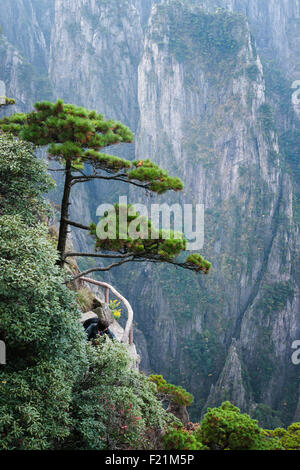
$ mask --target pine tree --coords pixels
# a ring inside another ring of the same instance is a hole
[[[183,184],[179,178],[169,176],[167,171],[162,169],[148,159],[131,161],[101,152],[102,148],[121,143],[129,143],[133,141],[133,134],[126,126],[113,120],[105,120],[102,114],[58,100],[56,103],[44,102],[36,103],[32,112],[27,114],[20,113],[0,119],[0,129],[39,146],[49,145],[48,152],[49,158],[57,160],[64,165],[64,188],[62,200],[58,246],[60,256],[59,265],[63,266],[67,257],[71,255],[66,252],[67,235],[69,226],[73,226],[90,231],[91,235],[96,235],[95,225],[85,226],[69,219],[69,211],[71,190],[75,184],[82,183],[96,179],[125,182],[158,194],[162,194],[169,190],[178,191],[183,190]],[[82,273],[82,275],[92,271],[105,271],[129,261],[137,261],[166,262],[198,272],[208,273],[211,265],[200,254],[189,256],[184,262],[180,262],[175,259],[186,247],[186,240],[177,234],[172,232],[169,238],[165,240],[163,230],[154,241],[150,236],[146,240],[139,238],[133,242],[132,237],[127,237],[107,243],[107,240],[96,240],[95,248],[102,253],[71,253],[78,256],[91,256],[114,259],[118,261],[106,267],[93,268]],[[144,221],[150,231],[151,225],[150,221]],[[118,216],[122,208],[116,207]],[[117,219],[118,231],[121,226]],[[88,165],[93,171],[87,171]]]
[[[15,104],[15,100],[13,99],[8,98],[4,96],[0,96],[0,110],[1,108],[2,107],[7,106]]]

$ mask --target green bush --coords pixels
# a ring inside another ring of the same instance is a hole
[[[282,445],[285,450],[300,450],[300,423],[294,423],[288,427],[288,429],[277,428],[271,431],[265,431],[266,436],[279,439]]]
[[[35,157],[32,145],[4,135],[0,135],[0,215],[10,215],[17,214],[21,216],[25,222],[30,223],[35,222],[37,219],[47,208],[45,201],[42,197],[42,194],[49,191],[55,184],[48,174],[45,165]]]
[[[201,443],[198,436],[197,432],[197,428],[192,430],[187,429],[182,426],[172,426],[164,436],[163,440],[164,444],[166,450],[209,450],[209,448]]]
[[[73,425],[72,436],[64,442],[63,448],[72,449],[114,450],[119,449],[152,449],[155,441],[160,439],[160,435],[170,421],[174,421],[174,416],[166,412],[156,397],[156,387],[146,376],[131,368],[131,359],[124,345],[113,341],[108,338],[99,338],[97,347],[89,347],[88,355],[89,361],[89,368],[87,374],[77,384],[74,391],[74,399],[72,407]]]
[[[179,405],[188,406],[192,404],[193,400],[193,395],[188,392],[183,388],[181,386],[177,386],[172,384],[168,384],[162,375],[150,375],[149,380],[156,384],[158,393],[164,396],[171,401]]]
[[[86,343],[83,330],[78,320],[80,313],[74,300],[74,296],[63,284],[63,278],[59,269],[55,264],[57,254],[46,238],[47,232],[46,227],[38,224],[35,228],[27,227],[19,216],[2,216],[0,220],[0,309],[1,313],[0,328],[0,338],[6,343],[7,363],[0,370],[0,449],[41,449],[54,448],[57,442],[69,434],[70,417],[69,410],[72,399],[72,390],[74,383],[85,366],[85,351]]]
[[[260,450],[283,449],[278,439],[269,438],[265,437],[262,431],[255,420],[251,419],[249,415],[240,413],[240,410],[229,402],[225,402],[218,408],[208,409],[201,424],[199,432],[199,438],[201,442],[212,450]]]

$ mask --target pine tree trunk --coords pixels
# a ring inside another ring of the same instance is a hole
[[[71,161],[67,160],[66,164],[65,173],[65,179],[64,190],[61,208],[61,214],[58,244],[57,248],[61,258],[57,262],[62,268],[64,264],[64,257],[66,246],[68,230],[68,225],[67,221],[69,217],[69,209],[70,201],[69,203],[71,188],[72,178],[71,165]]]

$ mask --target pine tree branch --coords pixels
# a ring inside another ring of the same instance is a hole
[[[69,257],[85,257],[104,258],[121,259],[125,259],[135,255],[131,253],[121,254],[105,254],[91,253],[69,252],[67,253],[66,253],[64,257],[65,259]]]
[[[75,227],[78,228],[85,230],[90,231],[90,227],[88,226],[83,225],[79,223],[65,219],[65,221],[67,224]]]
[[[129,262],[133,260],[131,259],[124,259],[117,263],[113,263],[105,267],[103,267],[91,268],[85,271],[81,272],[71,279],[65,282],[65,284],[68,284],[70,282],[72,282],[84,276],[93,272],[101,272],[108,271],[113,268],[121,265],[127,262]]]
[[[90,181],[92,179],[112,180],[117,181],[124,182],[144,189],[148,189],[151,183],[152,182],[146,182],[145,184],[139,183],[133,180],[123,178],[128,175],[126,175],[126,174],[122,174],[118,175],[109,176],[99,175],[95,175],[85,176],[87,177],[81,176],[73,177],[72,180],[72,186],[78,183],[82,183]]]

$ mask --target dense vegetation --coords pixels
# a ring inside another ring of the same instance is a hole
[[[143,375],[128,369],[129,358],[123,345],[101,344],[96,348],[88,347],[79,318],[81,313],[77,306],[75,294],[66,288],[62,271],[56,264],[58,256],[46,226],[41,220],[48,208],[40,196],[53,185],[45,167],[35,156],[31,145],[8,137],[0,136],[1,200],[0,237],[0,304],[1,310],[0,339],[5,341],[7,352],[7,364],[0,367],[0,449],[48,449],[69,447],[71,440],[75,448],[117,448],[125,445],[130,446],[130,438],[125,429],[130,428],[131,437],[136,439],[141,430],[146,434],[148,428],[162,428],[169,418],[156,398],[153,384]],[[145,446],[146,438],[138,445]],[[116,408],[110,406],[114,401]],[[123,416],[121,408],[126,409]]]
[[[50,185],[49,178],[43,165],[37,161],[30,146],[6,137],[0,136],[1,184],[0,253],[0,304],[1,310],[0,339],[5,341],[7,353],[7,364],[0,368],[0,448],[5,449],[44,449],[53,447],[55,441],[64,438],[69,432],[69,407],[72,400],[72,389],[78,375],[83,371],[86,364],[84,334],[78,320],[80,313],[77,307],[74,296],[63,284],[63,278],[59,269],[55,264],[57,257],[56,251],[47,238],[47,229],[39,220],[44,211],[40,196]]]
[[[146,376],[132,368],[130,356],[123,345],[101,338],[95,347],[87,344],[83,330],[78,320],[80,315],[76,302],[76,294],[65,287],[61,270],[56,264],[58,255],[46,225],[42,221],[49,209],[42,196],[53,184],[44,164],[36,158],[30,144],[2,135],[0,139],[1,203],[0,232],[0,302],[1,312],[0,337],[7,345],[7,364],[0,368],[0,449],[151,449],[155,448],[199,450],[220,449],[300,449],[300,425],[295,423],[287,429],[262,430],[255,421],[228,402],[217,408],[208,410],[200,424],[188,423],[184,426],[177,417],[166,411],[163,405],[166,401],[180,408],[192,405],[193,397],[185,389],[167,383],[162,376]]]
[[[224,402],[220,407],[208,410],[200,424],[190,424],[186,427],[174,425],[164,437],[164,442],[167,449],[194,450],[300,450],[300,428],[299,423],[292,424],[287,430],[280,428],[270,431],[265,431],[258,426],[257,421],[250,418],[249,415],[241,413],[240,410],[229,402]]]

